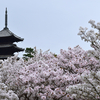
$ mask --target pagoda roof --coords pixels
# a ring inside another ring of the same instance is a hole
[[[7,48],[11,48],[15,51],[14,52],[24,51],[25,50],[16,46],[18,45],[14,44],[3,44],[5,45],[0,45],[0,50],[4,49],[5,51]]]
[[[9,28],[5,27],[4,29],[0,31],[0,38],[13,37],[13,41],[16,42],[25,40],[23,38],[19,37],[9,30]]]
[[[0,59],[8,59],[6,58],[10,57],[14,55],[0,55]]]

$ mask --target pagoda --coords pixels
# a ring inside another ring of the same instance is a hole
[[[7,59],[7,57],[15,56],[14,55],[14,53],[17,52],[24,51],[24,49],[17,47],[17,45],[13,43],[15,42],[19,42],[25,40],[23,38],[19,37],[10,31],[8,27],[7,26],[7,9],[6,7],[5,16],[5,25],[4,29],[0,31],[0,59],[4,59],[2,60]]]

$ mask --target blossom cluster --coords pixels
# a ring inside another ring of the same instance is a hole
[[[75,95],[73,94],[72,96],[71,94],[66,92],[66,88],[69,88],[69,86],[73,86],[78,84],[82,84],[83,82],[81,78],[80,77],[83,73],[87,73],[86,74],[90,73],[90,70],[97,71],[97,69],[99,69],[100,64],[98,60],[95,59],[97,58],[89,57],[87,56],[87,52],[83,50],[80,46],[77,46],[72,49],[73,48],[68,48],[68,51],[62,49],[60,50],[60,54],[55,57],[52,52],[48,53],[48,51],[47,51],[43,53],[42,52],[38,53],[38,51],[35,56],[27,61],[25,61],[22,59],[17,60],[17,55],[16,55],[13,57],[8,58],[7,60],[1,61],[0,76],[1,74],[1,82],[2,82],[7,85],[10,90],[12,90],[18,95],[19,99],[20,100],[61,100],[59,99],[66,100],[71,100],[75,99]]]
[[[68,86],[70,87],[66,88],[66,92],[70,94],[71,96],[71,93],[73,97],[77,100],[77,99],[80,100],[78,99],[88,100],[86,99],[91,100],[100,100],[100,84],[99,86],[100,82],[100,72],[99,70],[96,74],[94,71],[91,71],[91,72],[87,74],[85,73],[83,73],[80,77],[82,81],[82,84],[76,84],[78,85]]]
[[[91,43],[91,47],[94,48],[95,51],[93,51],[92,52],[94,52],[94,56],[98,59],[100,59],[100,52],[99,54],[100,50],[100,22],[98,23],[96,24],[98,25],[96,25],[94,20],[90,20],[89,22],[93,28],[97,29],[99,31],[97,32],[96,32],[92,29],[88,31],[87,32],[87,28],[80,27],[79,30],[78,36],[79,34],[82,40],[85,39],[83,40]],[[88,52],[91,52],[91,51],[90,49]]]
[[[3,83],[0,83],[0,100],[19,100],[18,96],[11,90],[9,90],[7,86]]]

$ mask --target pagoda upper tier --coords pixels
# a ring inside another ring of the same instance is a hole
[[[4,28],[4,29],[0,31],[0,45],[2,43],[6,43],[4,42],[8,43],[11,42],[9,43],[16,42],[23,41],[24,39],[20,37],[19,37],[10,31],[9,28],[5,27],[7,28]]]

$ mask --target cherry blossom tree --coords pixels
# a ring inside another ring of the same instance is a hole
[[[2,82],[7,85],[9,89],[14,91],[18,96],[20,100],[75,100],[75,97],[69,93],[66,92],[66,88],[68,88],[71,84],[71,86],[77,84],[82,84],[83,82],[81,78],[79,78],[82,73],[86,73],[86,74],[90,73],[90,70],[97,71],[100,65],[99,61],[92,57],[88,57],[87,54],[87,52],[83,50],[80,46],[77,46],[72,49],[73,48],[68,48],[68,51],[62,49],[60,50],[60,54],[55,57],[53,53],[50,52],[48,55],[48,51],[42,53],[42,50],[40,53],[36,53],[36,55],[32,58],[31,58],[27,61],[25,63],[23,59],[21,59],[17,60],[17,55],[13,57],[9,58],[3,62],[1,60],[1,64],[0,73]]]
[[[79,78],[80,79],[82,79],[82,84],[80,84],[80,83],[76,85],[70,86],[66,89],[67,93],[74,95],[74,96],[76,99],[91,100],[100,100],[100,78],[99,80],[100,76],[100,67],[98,67],[95,65],[93,66],[98,68],[97,69],[96,71],[90,70],[90,73],[86,74],[87,73],[82,73]],[[87,53],[88,57],[90,57],[94,59],[95,57],[96,59],[96,60],[100,61],[100,23],[96,23],[98,24],[96,26],[95,21],[91,20],[89,22],[92,26],[94,28],[98,30],[98,34],[97,32],[94,32],[94,30],[91,30],[86,32],[87,28],[84,28],[80,27],[78,35],[80,35],[82,40],[83,38],[86,41],[91,43],[91,47],[95,48],[93,49],[95,50],[88,50]]]
[[[83,40],[91,43],[91,47],[95,49],[94,50],[90,50],[88,51],[89,55],[89,56],[93,56],[98,59],[100,59],[100,52],[99,54],[100,50],[100,22],[98,23],[96,24],[98,25],[96,25],[94,20],[90,20],[89,23],[91,24],[92,28],[94,28],[98,30],[98,32],[95,32],[95,31],[91,29],[92,30],[87,31],[88,28],[86,28],[80,27],[79,30],[78,36],[79,34],[82,40]]]

